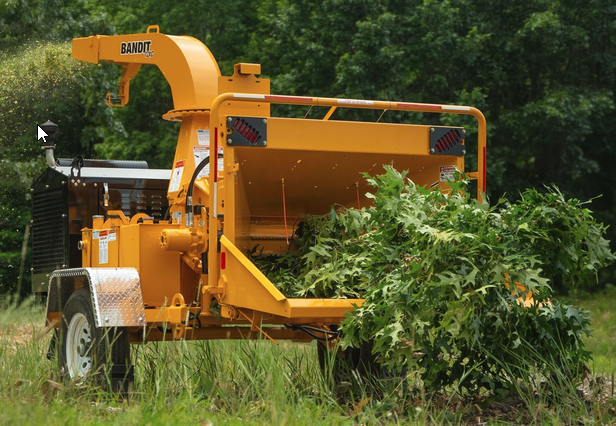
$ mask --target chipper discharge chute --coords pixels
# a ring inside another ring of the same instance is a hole
[[[155,25],[142,34],[78,38],[73,41],[73,58],[94,63],[108,61],[124,67],[117,100],[108,95],[108,105],[128,103],[130,81],[144,64],[157,65],[171,86],[174,108],[162,118],[182,122],[172,169],[167,172],[167,211],[162,217],[127,209],[118,198],[122,193],[98,191],[98,201],[89,207],[72,208],[79,200],[67,199],[67,223],[76,223],[72,214],[91,215],[84,223],[78,243],[81,259],[39,273],[49,274],[47,316],[48,326],[60,329],[60,358],[69,376],[83,375],[102,364],[104,351],[113,353],[112,377],[120,388],[131,379],[128,343],[167,339],[239,339],[260,337],[306,341],[327,335],[361,299],[294,299],[285,297],[252,263],[247,255],[257,246],[265,253],[276,254],[293,249],[292,233],[305,216],[326,214],[333,205],[360,207],[369,205],[362,173],[380,172],[384,163],[409,172],[408,177],[418,184],[444,191],[455,170],[464,171],[466,129],[458,127],[333,120],[335,109],[368,109],[473,115],[478,121],[478,170],[467,175],[477,180],[478,197],[485,189],[485,120],[480,111],[471,107],[380,101],[271,95],[269,80],[257,77],[261,72],[259,64],[236,64],[233,76],[223,76],[207,47],[192,37],[163,35]],[[322,108],[322,119],[274,117],[270,112],[272,103]],[[106,179],[113,179],[113,174],[101,176],[96,185],[105,189]],[[146,173],[138,185],[149,185],[151,178]],[[88,329],[87,348],[79,344]],[[82,175],[89,175],[86,163],[80,169]],[[109,332],[114,339],[102,338]],[[69,186],[76,180],[70,175]]]

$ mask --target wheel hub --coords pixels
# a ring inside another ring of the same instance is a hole
[[[72,318],[68,326],[66,340],[66,361],[68,372],[70,378],[83,377],[87,374],[91,367],[92,359],[91,352],[92,340],[91,327],[85,315],[81,313],[77,313]]]

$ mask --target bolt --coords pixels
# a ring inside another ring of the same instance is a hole
[[[66,216],[66,214],[62,214],[62,218],[65,218]]]
[[[466,150],[462,150],[462,155],[465,155],[466,154]]]
[[[266,147],[267,145],[267,141],[263,141],[263,146]]]
[[[82,185],[83,185],[84,188],[86,185],[85,181]]]
[[[230,137],[227,141],[228,145],[231,145],[233,141],[232,140]]]
[[[106,323],[110,323],[108,322],[110,321],[108,317],[105,317],[104,320]]]
[[[462,129],[462,134],[466,134],[466,130],[464,129]]]
[[[434,153],[435,151],[434,147],[433,149],[432,147],[430,150],[431,153]]]
[[[66,181],[62,181],[61,184],[64,185],[66,184]]]
[[[30,190],[31,193],[34,193],[34,189],[32,187]]]
[[[45,188],[48,189],[49,187],[48,183],[46,186],[45,184]]]
[[[430,131],[433,132],[436,130],[434,128],[430,128]]]
[[[142,321],[143,323],[143,319],[141,316],[137,318],[137,321],[141,323]]]
[[[232,117],[228,117],[227,120],[227,121],[231,122],[232,121]]]
[[[264,118],[263,121],[264,124],[267,124],[267,119]]]

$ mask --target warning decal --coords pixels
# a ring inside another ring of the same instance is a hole
[[[372,101],[363,100],[351,99],[338,99],[338,103],[341,104],[361,105],[372,105],[375,103]]]
[[[198,144],[201,145],[209,145],[210,141],[210,134],[209,130],[197,130],[198,140]]]
[[[193,149],[195,164],[197,166],[205,159],[209,156],[210,148],[209,146],[194,146]],[[221,156],[223,153],[223,148],[219,146],[218,154],[219,152],[218,164],[217,166],[219,171],[223,170],[224,166],[224,162]],[[199,174],[197,178],[198,179],[209,176],[209,162]]]
[[[100,230],[99,233],[99,264],[104,264],[108,263],[108,236],[109,230]],[[114,236],[115,238],[115,233]]]
[[[457,170],[455,166],[451,165],[452,166],[440,166],[439,176],[440,182],[454,181],[454,174],[456,170]]]
[[[179,190],[184,169],[185,164],[185,160],[180,160],[175,163],[173,170],[169,188],[169,192],[175,192]]]

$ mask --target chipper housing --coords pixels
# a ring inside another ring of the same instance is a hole
[[[269,79],[260,78],[261,68],[258,64],[236,64],[233,76],[221,76],[217,63],[205,45],[192,37],[163,35],[155,25],[142,34],[78,38],[73,41],[73,58],[94,63],[107,61],[124,67],[117,100],[108,95],[108,105],[125,105],[129,100],[129,82],[144,64],[157,66],[170,84],[175,107],[162,118],[181,122],[176,152],[168,178],[167,196],[168,212],[162,217],[132,213],[119,207],[112,192],[108,207],[81,229],[81,264],[76,268],[59,269],[51,274],[47,317],[51,326],[59,326],[65,304],[75,289],[87,288],[90,293],[97,327],[123,327],[132,340],[249,338],[263,335],[271,339],[312,340],[311,336],[301,331],[302,325],[325,329],[340,322],[360,299],[294,299],[285,297],[251,262],[248,253],[256,248],[272,255],[294,249],[293,232],[306,216],[327,214],[333,206],[367,207],[370,203],[362,173],[380,173],[385,163],[405,171],[416,184],[446,191],[446,181],[453,178],[455,169],[465,172],[466,132],[462,127],[340,120],[334,119],[340,109],[375,110],[379,114],[394,111],[473,115],[477,120],[477,170],[466,175],[477,180],[478,197],[485,191],[485,159],[486,129],[483,114],[473,107],[386,101],[271,95]],[[318,119],[276,117],[271,114],[273,104],[298,105],[321,112]]]

